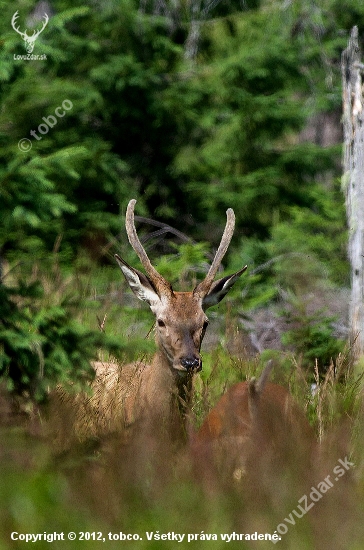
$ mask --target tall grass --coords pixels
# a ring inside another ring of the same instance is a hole
[[[191,456],[187,448],[174,449],[162,442],[138,440],[126,447],[115,436],[101,445],[93,442],[60,455],[54,452],[51,436],[47,435],[42,414],[33,416],[31,421],[22,419],[2,426],[0,440],[0,548],[25,548],[25,542],[11,540],[10,533],[64,533],[66,541],[52,541],[52,548],[74,548],[119,547],[142,549],[186,547],[225,548],[227,543],[221,539],[221,534],[272,533],[283,523],[289,528],[277,544],[277,548],[300,550],[361,550],[364,546],[364,476],[362,375],[351,367],[345,354],[334,359],[324,377],[320,377],[313,363],[311,372],[303,369],[298,358],[286,356],[273,372],[273,380],[289,387],[314,429],[319,443],[315,459],[308,467],[300,449],[289,450],[280,464],[269,464],[263,460],[251,461],[250,470],[239,476],[226,477],[223,463],[219,471],[211,469],[201,456]],[[206,341],[203,372],[196,379],[192,422],[196,429],[225,390],[233,384],[259,374],[263,365],[260,358],[250,356],[243,345],[237,347],[238,323],[231,312],[226,321],[225,306],[221,306],[221,313],[217,312],[209,329],[217,337]],[[78,313],[80,320],[88,326],[96,324],[98,315],[102,329],[120,336],[120,341],[131,343],[124,355],[127,361],[141,346],[152,354],[151,317],[123,289],[121,278],[104,269],[93,282],[87,273],[71,283],[88,298],[88,307]],[[301,498],[329,476],[333,485],[301,519],[292,513]],[[228,548],[272,548],[272,542],[231,539]],[[108,541],[108,533],[140,536],[138,540]],[[333,471],[340,459],[350,464],[336,481]],[[183,542],[168,540],[168,532],[185,535]],[[165,534],[166,540],[148,540],[146,533]],[[49,548],[50,542],[38,541],[36,548]],[[79,540],[79,533],[90,533],[91,540]],[[76,541],[67,540],[68,532],[76,532]],[[92,540],[100,532],[107,542]],[[60,408],[57,412],[61,421],[68,422]],[[316,376],[315,392],[311,387],[312,374]],[[216,535],[217,540],[206,540],[206,534]],[[196,539],[187,542],[188,533]]]

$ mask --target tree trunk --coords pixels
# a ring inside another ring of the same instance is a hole
[[[348,253],[351,266],[351,296],[349,314],[349,325],[351,346],[354,362],[364,353],[364,124],[364,120],[361,73],[363,66],[360,59],[360,51],[358,41],[358,30],[356,26],[352,29],[347,48],[342,53],[343,111],[344,139],[343,166],[344,172],[342,182],[346,200],[346,206],[349,234]]]

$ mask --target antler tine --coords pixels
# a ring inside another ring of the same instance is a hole
[[[47,25],[49,20],[49,18],[46,12],[43,16],[44,22],[42,24],[42,28],[39,30],[35,32],[37,32],[37,36],[42,32]]]
[[[49,20],[49,18],[47,14],[45,13],[43,16],[44,22],[43,20],[42,26],[39,30],[35,29],[33,30],[33,34],[31,38],[35,38],[34,39],[38,37],[47,25]]]
[[[214,280],[216,274],[223,258],[228,248],[232,238],[235,226],[235,215],[233,209],[229,208],[226,212],[227,218],[226,224],[221,240],[220,244],[216,253],[214,259],[206,276],[204,280],[194,289],[194,294],[198,295],[203,298],[209,291]]]
[[[129,241],[132,247],[138,256],[150,280],[160,295],[165,294],[169,294],[173,293],[170,283],[163,278],[152,265],[145,250],[140,241],[137,234],[134,221],[134,208],[137,201],[133,199],[129,201],[126,213],[126,229]]]
[[[13,16],[11,22],[13,29],[19,34],[23,37],[26,36],[26,33],[23,33],[20,29],[16,27],[18,16],[19,18],[19,14],[18,11],[16,11]]]

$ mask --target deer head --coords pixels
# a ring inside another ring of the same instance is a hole
[[[16,27],[16,22],[19,16],[17,10],[12,18],[11,24],[14,30],[22,37],[25,42],[26,51],[29,53],[32,53],[34,48],[35,42],[41,32],[43,31],[47,24],[49,19],[47,14],[45,12],[44,16],[44,21],[41,28],[38,31],[34,30],[32,36],[27,36],[27,29],[25,32],[21,32],[19,28]]]
[[[132,199],[129,203],[126,214],[126,229],[130,244],[138,256],[146,272],[146,275],[129,265],[116,254],[115,257],[131,289],[138,298],[148,303],[156,318],[156,339],[161,357],[173,372],[183,377],[198,371],[202,369],[202,362],[200,354],[200,348],[208,323],[208,319],[205,313],[206,309],[220,302],[242,273],[246,270],[247,266],[235,273],[214,281],[215,276],[232,238],[235,222],[234,212],[230,207],[227,211],[227,223],[221,241],[211,266],[204,280],[191,292],[175,292],[170,283],[161,276],[152,265],[138,237],[134,222],[134,209],[136,200]]]

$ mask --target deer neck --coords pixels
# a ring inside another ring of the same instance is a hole
[[[160,379],[162,387],[166,390],[166,383],[168,386],[169,394],[172,395],[178,396],[179,400],[183,400],[184,402],[189,403],[191,397],[192,387],[192,374],[174,369],[166,354],[160,350],[154,355],[152,363],[153,373],[155,377]]]
[[[165,354],[161,351],[157,351],[148,369],[148,374],[144,381],[144,401],[145,411],[150,421],[167,426],[171,426],[171,435],[173,439],[184,439],[186,432],[186,418],[188,414],[192,390],[192,375],[187,375],[181,376],[180,372],[172,368]]]

